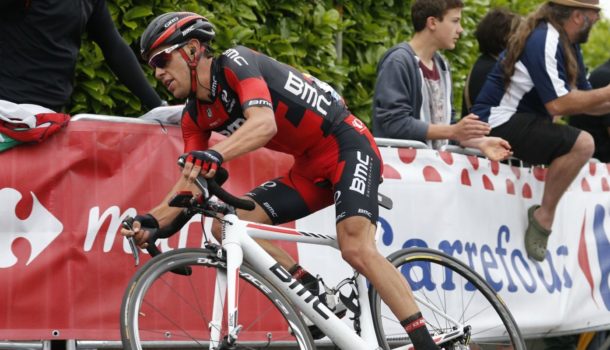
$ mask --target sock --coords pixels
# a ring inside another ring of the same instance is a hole
[[[308,289],[313,295],[318,296],[319,294],[319,289],[318,280],[312,275],[298,264],[293,265],[288,271],[291,275]]]
[[[415,349],[420,350],[436,350],[440,349],[434,342],[426,326],[425,321],[420,311],[415,314],[400,322],[407,332],[410,338]]]

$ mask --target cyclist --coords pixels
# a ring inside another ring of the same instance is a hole
[[[142,247],[149,233],[140,227],[163,227],[171,224],[180,213],[180,209],[169,207],[166,200],[179,190],[197,190],[193,183],[198,175],[213,177],[222,163],[262,147],[294,155],[294,165],[286,174],[254,189],[246,195],[257,204],[253,211],[237,211],[240,219],[269,224],[279,224],[298,219],[334,203],[336,210],[336,230],[342,257],[371,282],[387,305],[402,323],[417,349],[438,349],[431,338],[405,279],[378,251],[375,245],[374,236],[378,215],[377,191],[382,169],[382,160],[372,135],[362,122],[350,113],[338,94],[327,84],[262,54],[241,46],[229,49],[217,57],[212,56],[209,44],[216,34],[207,19],[195,13],[176,12],[159,15],[148,26],[141,39],[141,55],[154,68],[156,76],[176,98],[187,98],[181,122],[185,153],[189,154],[181,176],[165,200],[147,214],[137,216],[132,231],[122,230],[122,235],[133,235]],[[265,240],[258,243],[299,280],[308,274],[282,249]],[[229,137],[209,147],[208,141],[213,130]]]

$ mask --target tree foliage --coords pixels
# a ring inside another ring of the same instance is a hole
[[[410,38],[412,30],[410,15],[411,0],[309,0],[305,1],[281,0],[182,0],[178,2],[167,0],[107,0],[115,23],[126,42],[137,52],[138,40],[146,26],[155,16],[170,11],[192,11],[206,16],[215,26],[217,33],[213,48],[217,53],[238,44],[250,47],[311,74],[332,85],[343,94],[352,112],[370,124],[371,107],[378,60],[389,47]],[[90,113],[132,116],[138,116],[145,113],[139,100],[121,85],[105,63],[101,49],[85,38],[77,66],[76,85],[69,109],[71,113]],[[452,65],[455,109],[459,111],[464,81],[478,54],[477,42],[472,35],[479,20],[492,7],[503,6],[523,15],[535,9],[539,3],[528,0],[465,0],[462,24],[465,30],[455,50],[443,52]],[[596,25],[589,43],[584,48],[587,65],[594,67],[607,59],[609,44],[605,37],[610,25],[605,21]],[[152,69],[144,67],[148,79],[162,97],[172,103],[179,103],[154,79]]]

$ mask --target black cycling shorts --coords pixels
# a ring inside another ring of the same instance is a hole
[[[382,161],[373,137],[364,124],[353,116],[349,116],[333,130],[325,140],[302,156],[296,157],[293,167],[283,176],[266,182],[246,194],[260,205],[266,212],[275,225],[299,219],[328,206],[334,202],[336,210],[336,223],[351,216],[362,216],[368,218],[375,226],[378,218],[378,188],[381,175]]]
[[[570,126],[553,123],[550,118],[530,113],[517,113],[510,118],[507,122],[496,127],[491,130],[490,136],[500,137],[509,142],[512,148],[514,156],[532,165],[548,165],[555,159],[567,153],[572,149],[581,130]]]

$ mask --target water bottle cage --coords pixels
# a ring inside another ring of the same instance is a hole
[[[337,314],[341,308],[346,309],[352,313],[354,316],[349,318],[353,321],[355,331],[359,334],[361,330],[359,321],[361,313],[358,301],[358,295],[355,277],[348,278],[342,281],[333,288],[327,286],[319,275],[315,277],[322,286],[324,291],[318,296],[333,313]],[[341,291],[345,285],[350,285],[350,290],[347,296]]]

